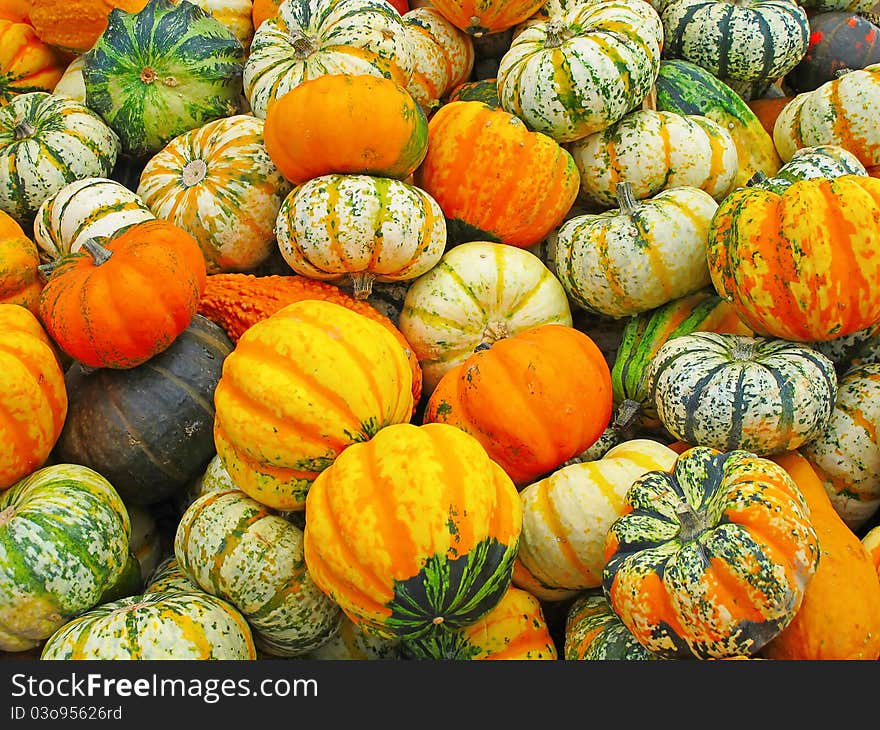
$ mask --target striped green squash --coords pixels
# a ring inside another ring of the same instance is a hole
[[[144,158],[156,153],[174,137],[212,120],[236,114],[240,107],[245,52],[240,41],[221,23],[204,10],[189,2],[176,3],[171,0],[150,0],[141,11],[132,14],[116,7],[110,11],[106,28],[92,48],[83,54],[83,75],[88,107],[97,112],[120,137],[123,153],[136,158]]]
[[[132,596],[104,604],[81,614],[64,625],[49,638],[42,650],[41,660],[256,660],[256,651],[250,628],[242,615],[229,603],[207,593],[175,591],[155,592]]]
[[[173,591],[200,592],[201,588],[186,575],[175,555],[172,553],[161,561],[149,577],[142,593],[151,593]]]
[[[84,178],[108,176],[115,165],[120,149],[120,142],[115,132],[93,111],[81,103],[69,98],[44,92],[17,94],[8,105],[0,107],[0,208],[23,226],[29,226],[40,205],[72,181]]]
[[[342,618],[341,608],[313,583],[303,557],[303,531],[238,490],[209,492],[196,499],[183,514],[176,530],[174,549],[178,561],[185,574],[206,592],[224,599],[238,608],[251,626],[257,647],[266,653],[279,656],[293,656],[310,651],[328,640],[339,628]]]
[[[0,651],[22,651],[36,646],[76,615],[96,605],[103,593],[119,579],[129,559],[130,520],[126,509],[112,485],[102,476],[89,468],[73,464],[57,464],[41,468],[0,494]]]
[[[670,111],[685,115],[702,115],[716,122],[729,131],[737,147],[739,167],[735,185],[744,186],[757,171],[769,176],[777,172],[782,163],[776,150],[772,137],[768,134],[755,114],[733,90],[706,70],[691,62],[679,59],[665,59],[660,62],[659,73],[655,85],[657,110]]]
[[[797,150],[789,161],[784,164],[772,177],[767,177],[761,173],[756,173],[749,186],[770,190],[780,193],[796,181],[820,177],[825,178],[834,178],[843,175],[851,175],[868,176],[866,169],[855,155],[839,145],[818,145],[810,147],[804,147]]]
[[[501,58],[497,74],[498,91],[502,108],[522,119],[532,130],[544,133],[560,143],[571,142],[607,128],[645,100],[658,74],[663,34],[659,16],[645,0],[606,0],[599,3],[587,3],[575,6],[560,16],[524,27]]]
[[[710,447],[725,451],[741,449],[767,456],[798,448],[821,435],[831,419],[838,382],[833,363],[820,353],[802,344],[774,338],[697,331],[669,340],[659,348],[648,368],[648,393],[665,428],[676,438],[689,444]]]
[[[660,14],[664,32],[664,57],[683,59],[694,63],[721,79],[744,81],[771,81],[783,76],[796,66],[807,51],[809,39],[809,25],[806,10],[792,0],[738,0],[734,3],[723,0],[669,0]]]
[[[640,643],[615,613],[607,599],[601,591],[588,591],[576,598],[567,611],[565,620],[563,658],[570,661],[583,660],[593,661],[612,660],[639,661],[661,659],[657,655],[653,654]]]
[[[66,254],[78,251],[87,239],[108,237],[135,223],[156,218],[140,196],[113,179],[102,177],[90,177],[77,180],[67,184],[39,206],[34,222],[34,240],[41,250],[41,258],[47,261],[53,261]]]

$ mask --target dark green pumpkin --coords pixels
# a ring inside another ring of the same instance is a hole
[[[76,361],[65,374],[69,400],[68,415],[54,452],[59,461],[88,465],[111,481],[125,502],[142,505],[156,503],[174,495],[202,473],[215,452],[213,437],[213,393],[221,374],[223,360],[232,351],[233,345],[221,327],[197,314],[187,329],[164,351],[140,366],[126,370],[101,369],[90,371]]]

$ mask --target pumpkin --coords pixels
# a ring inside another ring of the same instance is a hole
[[[275,16],[283,0],[253,0],[251,13],[253,25],[255,29],[259,28],[265,20]]]
[[[47,660],[256,660],[256,651],[251,631],[243,616],[229,603],[203,592],[173,590],[132,596],[98,606],[77,616],[54,633],[44,645],[40,659]]]
[[[880,509],[880,446],[878,442],[878,426],[880,422],[880,411],[875,404],[880,391],[880,364],[870,363],[850,368],[840,379],[830,420],[825,430],[802,448],[801,452],[819,476],[835,510],[850,530],[858,530]]]
[[[175,137],[211,121],[237,113],[240,107],[245,53],[241,43],[226,27],[200,7],[189,2],[176,3],[171,0],[150,0],[141,10],[133,14],[117,8],[110,12],[108,26],[94,45],[83,54],[83,73],[87,106],[98,113],[119,136],[123,153],[135,158],[146,158],[156,153]],[[160,34],[153,31],[158,27],[164,29]]]
[[[208,273],[253,270],[267,259],[275,246],[274,224],[281,204],[292,187],[282,176],[267,153],[263,143],[264,121],[249,115],[235,115],[210,122],[177,136],[147,162],[140,176],[137,193],[156,217],[171,221],[193,236],[201,248]]]
[[[852,367],[858,366],[868,363],[880,362],[880,320],[876,324],[850,334],[835,339],[808,343],[812,347],[820,352],[833,361],[838,374],[842,376]]]
[[[386,638],[367,632],[343,614],[339,630],[324,643],[320,646],[300,656],[301,659],[316,660],[398,660],[402,658],[402,650],[400,641],[395,638]]]
[[[138,13],[146,4],[146,0],[31,0],[29,19],[37,34],[45,43],[78,55],[90,49],[104,32],[108,24],[108,17],[112,10],[119,8],[131,13]]]
[[[31,472],[0,495],[0,598],[0,650],[22,651],[36,646],[77,615],[95,605],[106,589],[113,585],[121,575],[129,555],[130,522],[125,507],[109,481],[89,468],[74,464],[54,464]]]
[[[34,240],[40,250],[41,259],[52,262],[66,254],[78,252],[86,240],[107,238],[135,223],[156,218],[142,198],[115,180],[103,177],[90,177],[71,181],[52,196],[43,201],[37,210],[34,222]]]
[[[36,313],[39,296],[44,283],[38,270],[39,258],[36,246],[12,217],[0,210],[0,304],[18,304]]]
[[[315,478],[353,443],[368,440],[389,425],[408,421],[412,413],[411,371],[403,348],[392,334],[381,324],[331,301],[303,300],[287,305],[241,335],[233,352],[224,361],[222,375],[215,391],[214,437],[216,448],[233,482],[252,498],[273,509],[300,510],[305,507],[306,496]]]
[[[7,103],[14,95],[36,91],[51,92],[62,76],[69,60],[65,54],[41,41],[31,25],[0,18],[0,105]]]
[[[249,49],[254,34],[253,15],[253,0],[189,0],[207,12],[229,30],[239,41],[245,50]]]
[[[302,184],[320,176],[334,173],[371,175],[402,180],[412,174],[427,152],[428,123],[422,108],[406,89],[389,79],[363,74],[324,74],[299,84],[270,105],[265,122],[265,139],[266,151],[282,175],[293,184]]]
[[[469,81],[460,83],[450,91],[446,98],[445,103],[450,103],[454,101],[479,101],[493,108],[500,108],[500,100],[498,96],[497,80],[494,78],[489,79],[483,79],[476,81]]]
[[[202,473],[214,454],[212,396],[220,378],[222,363],[234,347],[218,326],[197,315],[190,324],[165,350],[134,368],[89,370],[75,362],[66,372],[65,381],[69,398],[68,414],[55,450],[57,458],[89,466],[110,478],[125,502],[141,506],[154,504],[177,494]]]
[[[617,185],[622,182],[630,183],[635,198],[641,200],[673,187],[689,186],[704,190],[717,201],[723,199],[733,187],[738,169],[738,153],[732,137],[724,127],[706,117],[643,109],[630,112],[608,128],[566,145],[566,149],[572,154],[580,174],[580,194],[585,203],[600,208],[614,207],[617,202]]]
[[[88,177],[106,177],[114,167],[120,147],[118,137],[97,114],[82,104],[65,97],[37,91],[17,95],[5,106],[0,107],[0,209],[10,215],[21,225],[29,224],[41,203],[73,180]]]
[[[833,339],[868,327],[880,320],[880,292],[873,284],[880,272],[880,262],[874,254],[879,243],[876,222],[880,216],[880,180],[848,174],[832,179],[818,178],[798,181],[779,193],[754,187],[737,189],[721,202],[710,226],[707,254],[710,275],[717,292],[731,303],[744,323],[759,334],[802,342]]]
[[[566,614],[564,633],[564,659],[571,661],[584,660],[588,661],[615,660],[633,661],[654,660],[659,658],[646,649],[632,634],[614,612],[603,592],[594,590],[582,593],[571,605]]]
[[[58,261],[40,295],[39,306],[40,318],[51,336],[68,355],[91,367],[133,368],[166,349],[189,324],[196,312],[206,278],[204,258],[194,237],[169,221],[155,219],[135,224],[114,235],[102,246],[90,238],[83,245],[83,250]],[[152,307],[144,308],[144,301],[152,301]],[[114,304],[108,310],[108,299]]]
[[[146,582],[143,593],[152,593],[172,591],[201,592],[201,588],[191,581],[178,562],[176,555],[172,552],[158,564]]]
[[[501,109],[493,109],[479,102],[451,102],[440,107],[429,120],[428,152],[414,174],[414,182],[436,200],[448,220],[448,236],[452,245],[475,240],[499,242],[525,248],[541,240],[560,223],[576,198],[579,186],[579,175],[572,156],[550,137],[530,130],[519,118]]]
[[[672,472],[651,471],[636,480],[627,492],[622,514],[609,527],[605,545],[606,566],[603,572],[603,590],[617,616],[644,647],[662,658],[716,658],[754,655],[793,621],[819,563],[819,541],[809,518],[809,507],[790,475],[778,464],[743,450],[724,452],[697,445],[678,456]]]
[[[749,99],[747,102],[748,107],[757,117],[767,134],[772,137],[774,125],[777,117],[786,104],[793,99],[793,96],[783,96],[781,97],[762,97]]]
[[[527,19],[541,7],[543,0],[490,0],[483,2],[472,0],[431,0],[431,6],[436,8],[457,27],[470,35],[477,37],[504,31]]]
[[[534,253],[510,245],[485,241],[472,241],[450,248],[432,269],[414,280],[407,292],[399,321],[399,328],[418,358],[422,371],[424,392],[429,396],[445,373],[464,361],[480,344],[488,344],[541,324],[572,325],[571,311],[565,291],[559,281]]]
[[[84,81],[82,74],[83,63],[83,59],[82,55],[76,55],[65,68],[60,78],[57,82],[52,90],[53,94],[69,97],[85,105],[86,102],[86,95]]]
[[[423,421],[452,424],[475,437],[518,486],[523,486],[558,467],[565,461],[593,444],[608,424],[612,408],[610,371],[603,355],[591,338],[573,327],[545,324],[499,340],[484,349],[479,348],[460,364],[445,373],[428,400]]]
[[[812,19],[822,13],[834,11],[846,11],[866,13],[876,6],[872,0],[802,0],[798,3],[808,10]]]
[[[365,301],[346,294],[334,285],[297,275],[285,276],[279,275],[259,276],[239,273],[211,275],[207,276],[205,290],[200,300],[198,312],[223,328],[234,344],[246,329],[269,316],[285,305],[305,299],[316,299],[332,301],[378,322],[388,329],[405,351],[412,375],[412,393],[414,405],[420,401],[422,386],[422,373],[418,358],[406,338],[390,319]]]
[[[579,4],[560,16],[529,25],[513,39],[497,70],[498,93],[503,109],[521,118],[531,129],[544,133],[560,143],[571,142],[603,130],[643,102],[650,92],[659,71],[663,32],[659,16],[645,0],[605,0],[604,2]]]
[[[861,540],[862,545],[869,555],[871,559],[879,578],[880,578],[880,525],[878,525],[868,531]]]
[[[774,124],[773,139],[782,161],[789,161],[798,148],[826,144],[838,145],[853,153],[865,167],[880,165],[880,133],[874,121],[880,113],[880,63],[846,73],[821,85],[816,89],[796,95],[781,111]]]
[[[401,15],[386,0],[289,0],[280,4],[277,14],[265,21],[257,27],[243,71],[243,91],[255,116],[265,118],[270,104],[306,80],[327,74],[363,74],[387,78],[405,88],[412,73],[414,61],[413,54]]]
[[[696,331],[667,341],[657,351],[650,363],[647,376],[649,398],[654,402],[659,420],[674,437],[691,444],[727,451],[742,449],[764,456],[795,449],[820,436],[829,424],[833,411],[838,382],[833,363],[820,353],[804,345],[775,338]]]
[[[711,221],[719,205],[705,190],[687,186],[666,189],[645,200],[637,201],[628,182],[618,183],[618,208],[602,213],[576,215],[563,223],[552,235],[556,273],[571,300],[580,307],[612,317],[623,317],[649,310],[709,285],[710,281],[706,258],[706,242]]]
[[[452,426],[438,422],[421,425],[399,423],[386,426],[366,442],[350,445],[319,475],[309,491],[306,504],[305,561],[314,582],[339,605],[352,621],[382,636],[429,641],[475,623],[497,605],[509,587],[523,517],[515,485],[473,437]],[[358,515],[358,519],[340,519],[340,515]]]
[[[523,526],[513,583],[546,600],[556,600],[602,584],[602,572],[605,565],[604,543],[607,530],[623,512],[625,495],[635,479],[652,470],[670,471],[677,457],[676,453],[661,443],[650,439],[631,439],[611,448],[598,460],[570,465],[558,469],[548,476],[525,487],[520,493],[523,513]]]
[[[401,281],[412,280],[432,269],[440,260],[447,242],[445,217],[440,207],[430,194],[420,188],[396,179],[364,175],[327,174],[310,180],[296,187],[283,201],[276,220],[275,233],[283,258],[296,273],[314,279],[353,282],[354,298],[367,298],[371,292],[373,281]]]
[[[780,192],[798,180],[818,178],[834,178],[843,175],[856,175],[867,177],[867,172],[856,156],[841,147],[834,145],[820,145],[813,147],[806,147],[798,149],[789,161],[784,164],[774,175],[768,178],[761,173],[757,173],[748,186]]]
[[[303,559],[303,531],[238,490],[218,490],[201,495],[184,512],[176,529],[174,551],[180,566],[186,575],[206,592],[224,599],[239,609],[250,625],[257,648],[274,656],[294,656],[317,648],[338,630],[342,616],[341,609],[314,585]]]
[[[128,553],[128,557],[122,572],[118,579],[103,592],[96,605],[99,605],[137,594],[141,593],[143,586],[139,563],[131,548]]]
[[[5,490],[43,465],[48,458],[61,432],[68,410],[68,399],[63,373],[50,340],[36,316],[21,305],[0,302],[0,490]]]
[[[796,483],[810,510],[810,520],[817,534],[820,550],[818,568],[806,588],[802,605],[789,625],[762,649],[761,654],[765,659],[814,660],[875,660],[880,658],[880,581],[875,580],[876,572],[870,556],[858,538],[845,524],[832,506],[821,481],[805,458],[795,450],[772,458],[775,462],[784,468]]]
[[[0,4],[0,18],[18,22],[30,23],[29,16],[32,4],[32,0],[3,0]]]

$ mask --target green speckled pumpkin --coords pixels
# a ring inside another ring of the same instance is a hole
[[[656,660],[660,658],[653,654],[638,641],[615,613],[607,599],[600,590],[581,594],[570,606],[566,616],[564,631],[564,660]]]
[[[55,464],[38,470],[0,494],[0,650],[22,651],[36,646],[76,615],[96,605],[104,592],[120,578],[129,558],[130,520],[125,507],[111,484],[97,472],[77,464]]]
[[[188,592],[200,592],[201,588],[186,575],[175,555],[172,553],[160,562],[146,582],[143,593],[149,593],[164,592],[176,590]]]
[[[767,177],[761,173],[757,173],[749,184],[753,187],[770,190],[780,193],[795,182],[819,177],[826,178],[834,178],[843,175],[856,175],[864,177],[868,176],[866,169],[856,156],[841,146],[828,144],[799,148],[785,164],[771,177]]]

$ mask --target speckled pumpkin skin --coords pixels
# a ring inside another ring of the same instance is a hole
[[[564,634],[564,659],[569,661],[632,660],[656,660],[660,658],[651,653],[637,640],[613,611],[609,602],[601,591],[584,592],[571,605],[566,615]]]
[[[651,472],[637,479],[627,494],[624,512],[609,528],[605,545],[606,565],[603,575],[603,589],[614,611],[642,645],[663,658],[718,658],[754,654],[786,627],[794,617],[819,563],[818,537],[810,521],[808,505],[789,474],[777,464],[744,451],[721,452],[705,447],[692,447],[679,456],[672,473]]]

